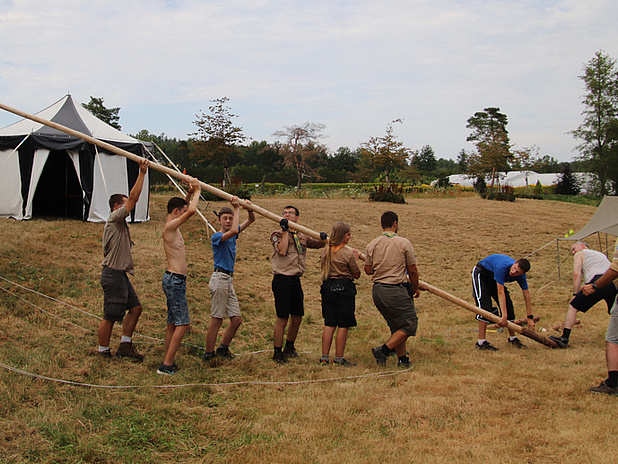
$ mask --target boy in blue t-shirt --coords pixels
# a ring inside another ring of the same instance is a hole
[[[473,291],[477,306],[502,318],[497,324],[500,328],[506,326],[507,321],[514,321],[514,313],[513,304],[508,291],[505,286],[506,283],[516,281],[521,288],[526,306],[528,329],[533,330],[535,326],[530,294],[525,273],[529,271],[530,267],[529,261],[525,259],[516,260],[508,256],[500,254],[493,254],[480,261],[472,271]],[[481,350],[494,351],[499,350],[486,340],[486,328],[489,321],[478,314],[476,318],[479,322],[479,333],[476,348]],[[509,343],[518,348],[525,347],[515,335],[514,331],[509,328]],[[492,306],[492,299],[499,304],[497,308]]]
[[[203,360],[207,362],[218,356],[226,359],[232,359],[233,355],[229,350],[229,345],[242,321],[237,297],[233,287],[233,278],[236,255],[236,243],[238,234],[244,230],[255,221],[254,211],[248,210],[248,219],[239,225],[240,206],[238,197],[233,196],[229,199],[233,209],[226,207],[222,208],[217,216],[221,229],[210,238],[213,250],[214,266],[214,271],[209,282],[209,287],[212,297],[212,305],[211,322],[206,335],[206,346]],[[224,332],[221,344],[215,351],[216,340],[224,317],[230,317],[230,324]],[[249,206],[251,201],[245,200]]]

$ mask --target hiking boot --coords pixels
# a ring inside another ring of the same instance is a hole
[[[354,363],[347,361],[345,358],[338,362],[334,360],[333,360],[332,364],[335,366],[351,367],[356,366],[356,363]]]
[[[556,343],[560,349],[566,349],[568,346],[568,339],[567,339],[563,337],[549,336],[549,340],[550,339]]]
[[[372,353],[378,365],[382,366],[386,366],[387,355],[384,354],[381,348],[381,346],[377,347],[371,349]]]
[[[526,348],[527,348],[526,345],[522,344],[520,340],[517,338],[512,339],[514,340],[509,339],[508,342],[510,344],[519,349]]]
[[[177,367],[174,365],[167,365],[162,363],[157,370],[156,373],[160,375],[166,375],[170,376],[175,374],[177,371]]]
[[[222,358],[226,360],[232,360],[235,356],[230,352],[228,348],[218,347],[216,350],[216,356]]]
[[[296,349],[294,347],[286,345],[283,350],[283,353],[286,358],[295,358],[299,357],[299,356]]]
[[[112,357],[111,351],[108,349],[109,350],[101,351],[97,351],[97,356],[104,359],[111,359]]]
[[[594,393],[606,394],[609,395],[614,396],[618,396],[618,386],[614,387],[610,387],[606,382],[604,379],[598,386],[594,387],[590,387],[590,391]]]
[[[202,357],[202,361],[205,362],[209,362],[211,361],[217,356],[215,352],[205,352]]]
[[[413,367],[411,361],[410,363],[409,357],[405,356],[405,357],[399,359],[398,363],[398,367],[401,368],[411,368]]]
[[[319,361],[319,365],[321,366],[325,366],[329,365],[329,361],[328,360],[320,359]]]
[[[284,352],[274,352],[272,360],[279,364],[284,364],[288,362],[287,358],[286,357],[283,353]]]
[[[492,345],[487,341],[486,340],[483,344],[479,344],[478,341],[475,345],[477,349],[487,351],[498,351],[498,348],[497,348]]]
[[[123,357],[129,358],[133,361],[138,362],[142,362],[145,356],[136,351],[132,343],[133,342],[121,342],[115,354],[116,358],[125,358]]]

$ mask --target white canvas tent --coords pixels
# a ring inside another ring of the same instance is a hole
[[[597,210],[586,226],[576,233],[568,237],[560,238],[560,240],[581,240],[595,233],[604,233],[609,235],[618,236],[618,196],[605,196],[602,201]]]
[[[24,119],[0,130],[0,216],[21,219],[44,216],[77,218],[93,222],[104,222],[109,214],[108,196],[117,193],[128,194],[137,177],[139,169],[137,163],[115,154],[106,152],[82,140],[28,119]],[[76,105],[69,94],[36,115],[58,123],[106,142],[145,158],[152,144],[138,140],[126,135],[95,117],[80,105]],[[132,212],[130,220],[136,222],[149,220],[148,199],[149,183],[147,177],[138,203]]]

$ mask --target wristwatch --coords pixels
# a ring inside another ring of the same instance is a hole
[[[593,282],[592,284],[592,288],[595,290],[598,290],[598,288],[596,284],[596,283]]]
[[[535,317],[531,314],[530,314],[526,316],[528,317],[526,318],[533,320],[534,318]]]

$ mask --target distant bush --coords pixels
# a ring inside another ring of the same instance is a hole
[[[489,200],[505,201],[509,201],[511,202],[515,201],[515,195],[512,187],[507,186],[503,186],[496,189],[491,189],[481,193],[482,198]]]
[[[405,204],[405,200],[403,194],[403,187],[396,184],[391,184],[390,186],[386,186],[382,185],[378,186],[374,186],[374,191],[369,194],[370,201],[388,202],[392,203]]]

